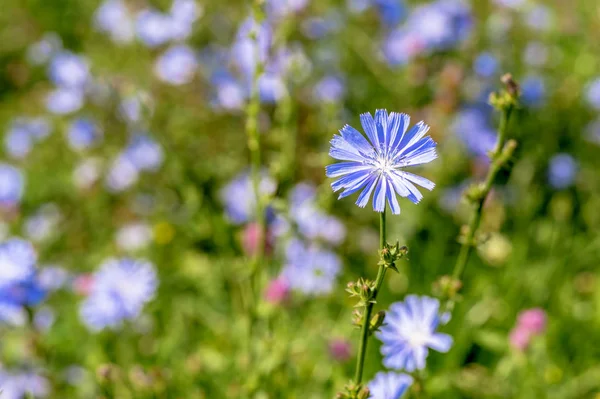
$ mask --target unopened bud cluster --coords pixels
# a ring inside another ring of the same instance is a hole
[[[367,399],[370,397],[370,393],[369,388],[360,384],[356,384],[351,382],[346,385],[344,392],[341,392],[336,395],[336,399]]]
[[[380,260],[378,263],[378,265],[386,267],[398,272],[396,262],[400,259],[404,257],[408,254],[408,248],[405,246],[400,246],[398,242],[396,244],[392,245],[386,243],[384,247],[380,252]]]
[[[490,94],[489,101],[490,104],[499,110],[506,110],[515,106],[518,104],[518,99],[520,95],[520,87],[518,83],[514,80],[511,74],[505,74],[501,79],[502,83],[505,85],[505,89],[499,92],[495,92]]]

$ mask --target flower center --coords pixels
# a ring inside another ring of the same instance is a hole
[[[393,163],[389,158],[382,154],[381,154],[377,156],[377,157],[374,161],[374,166],[376,167],[380,174],[388,174],[394,169],[394,165]]]
[[[405,338],[409,346],[413,348],[418,347],[424,346],[428,343],[429,332],[418,328],[414,328],[411,330],[406,332],[404,339]]]

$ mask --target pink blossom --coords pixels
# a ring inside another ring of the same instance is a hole
[[[279,278],[272,280],[267,287],[266,291],[264,296],[266,301],[275,304],[279,304],[288,300],[290,292],[290,287],[287,281],[283,278],[279,277]]]
[[[257,223],[251,223],[246,225],[243,231],[242,236],[242,246],[245,254],[249,256],[253,256],[255,254],[259,244],[262,241],[259,227]],[[264,253],[267,255],[271,255],[273,248],[273,235],[267,230],[267,235],[265,243]]]
[[[338,338],[336,339],[332,339],[329,343],[328,348],[329,346],[329,352],[332,358],[338,361],[343,362],[349,360],[352,355],[351,351],[352,347],[350,343],[346,340],[342,338]]]
[[[533,309],[524,310],[519,314],[517,323],[519,327],[526,329],[535,335],[542,334],[545,330],[547,321],[547,317],[545,311],[540,308],[531,308]]]
[[[531,340],[532,334],[528,329],[517,326],[511,330],[509,337],[509,341],[512,347],[521,351],[523,351],[528,347]]]

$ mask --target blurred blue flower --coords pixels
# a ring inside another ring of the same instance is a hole
[[[102,136],[102,132],[98,125],[95,122],[88,118],[78,118],[72,121],[68,127],[67,134],[68,142],[71,149],[78,151],[84,150],[92,147]]]
[[[459,0],[439,0],[432,3],[416,7],[412,12],[407,22],[407,27],[410,32],[422,41],[425,48],[431,50],[442,50],[454,46],[467,38],[471,32],[473,24],[471,10],[466,2]]]
[[[46,332],[50,329],[56,319],[56,315],[53,309],[47,306],[43,306],[35,312],[33,320],[33,324],[38,331]]]
[[[492,126],[490,121],[491,115],[491,108],[486,105],[482,106],[467,106],[458,112],[451,126],[451,130],[455,133],[472,153],[478,156],[487,156],[488,152],[493,149],[496,141],[496,133]]]
[[[484,52],[479,54],[475,60],[473,66],[475,73],[482,77],[487,78],[491,77],[498,71],[499,63],[496,57],[492,54],[488,52]]]
[[[84,100],[84,91],[77,89],[57,88],[48,94],[45,101],[47,110],[58,115],[70,114],[78,110],[83,106]]]
[[[406,374],[402,374],[394,372],[378,372],[372,381],[367,384],[371,394],[370,398],[375,399],[400,399],[412,384],[413,382],[413,378]]]
[[[563,189],[571,186],[574,182],[577,174],[578,166],[576,161],[571,155],[564,153],[559,153],[550,159],[548,171],[548,180],[551,186],[556,189]]]
[[[61,215],[58,207],[54,203],[49,203],[43,205],[31,216],[26,219],[23,227],[25,233],[28,238],[35,242],[40,242],[46,240],[58,232],[56,228],[61,219]]]
[[[586,88],[586,98],[590,106],[591,106],[596,110],[600,110],[600,78],[596,78],[596,79],[588,84]]]
[[[39,117],[35,118],[18,118],[12,122],[9,129],[4,138],[5,148],[9,155],[15,158],[22,158],[29,154],[35,140],[40,140],[48,136],[51,130],[49,122],[44,117]]]
[[[115,43],[129,43],[134,39],[135,33],[135,29],[133,15],[131,14],[122,0],[105,0],[96,11],[94,15],[94,22],[99,31],[106,32]]]
[[[144,9],[137,14],[135,26],[136,33],[139,39],[147,46],[153,48],[167,43],[172,37],[172,20],[170,15],[162,13],[153,9]]]
[[[89,66],[87,61],[85,58],[66,51],[63,51],[52,58],[48,71],[50,80],[56,85],[61,88],[80,89],[87,83],[90,77]]]
[[[6,163],[0,163],[0,207],[12,207],[19,203],[22,197],[24,190],[24,176],[20,170]]]
[[[215,89],[216,93],[214,98],[212,104],[218,108],[222,108],[228,110],[238,110],[243,108],[247,97],[247,92],[242,85],[229,74],[217,74],[211,79]]]
[[[236,39],[231,49],[230,58],[232,62],[236,65],[242,74],[247,85],[252,84],[255,69],[259,60],[262,64],[266,64],[272,40],[272,28],[266,21],[259,25],[253,18],[247,18],[241,25],[236,35]],[[255,38],[251,37],[255,34]]]
[[[521,82],[521,101],[526,105],[532,107],[539,107],[543,105],[545,101],[546,95],[546,87],[543,78],[539,76],[530,75],[524,78]]]
[[[388,63],[393,66],[404,65],[412,60],[416,56],[425,50],[425,43],[416,35],[404,28],[400,28],[391,32],[384,41],[383,46],[383,52]]]
[[[371,4],[371,0],[347,0],[347,6],[349,10],[353,13],[359,14],[367,10]]]
[[[173,40],[185,40],[191,35],[194,22],[202,15],[202,8],[193,0],[174,0],[174,1],[171,7],[170,14],[172,19],[171,34]]]
[[[49,32],[44,34],[42,38],[28,47],[27,52],[27,58],[29,62],[35,65],[41,65],[47,63],[62,47],[62,41],[59,35],[53,32]]]
[[[132,139],[129,145],[125,150],[124,154],[139,171],[155,171],[159,169],[164,159],[164,153],[162,147],[148,135],[144,134],[137,134]]]
[[[82,304],[80,313],[83,321],[87,327],[94,331],[98,331],[107,328],[115,328],[121,325],[122,321],[136,319],[141,313],[145,304],[153,299],[158,283],[154,267],[150,262],[125,258],[119,259],[108,259],[101,265],[99,270],[94,274],[91,292]]]
[[[29,131],[22,126],[18,125],[13,125],[6,134],[4,138],[4,142],[5,148],[7,153],[14,158],[22,158],[29,154],[31,150],[33,145],[32,138]]]
[[[549,30],[552,26],[552,14],[550,8],[546,6],[541,4],[537,4],[532,8],[528,11],[526,18],[527,25],[532,28],[537,30],[544,31]]]
[[[227,216],[230,221],[235,224],[242,224],[251,220],[255,213],[256,203],[255,193],[254,193],[249,172],[243,172],[237,176],[226,186],[221,190],[220,195],[222,202],[224,203]],[[269,196],[273,194],[277,187],[275,180],[268,175],[266,171],[262,171],[259,187],[260,194],[264,196]]]
[[[313,90],[314,96],[318,101],[326,103],[334,103],[340,101],[343,97],[346,91],[344,81],[338,76],[329,75],[321,79],[315,86]]]
[[[334,217],[328,215],[319,208],[316,203],[316,191],[315,187],[307,183],[298,183],[292,190],[290,197],[290,207],[289,211],[290,217],[297,225],[299,233],[304,237],[310,240],[316,240],[321,239],[330,244],[334,245],[338,245],[345,239],[346,231],[344,224]]]
[[[197,65],[197,60],[195,52],[189,47],[185,45],[175,45],[164,52],[156,61],[154,68],[155,73],[161,81],[174,85],[182,85],[191,82],[196,71]]]
[[[341,15],[336,12],[328,12],[330,13],[324,16],[317,16],[309,18],[303,21],[301,27],[304,34],[307,38],[315,40],[336,32],[340,30],[343,25],[343,21]]]
[[[518,9],[524,5],[525,5],[526,1],[527,0],[494,0],[496,4],[506,7],[516,9]]]
[[[37,280],[40,286],[46,291],[55,291],[60,289],[64,287],[67,282],[69,278],[69,272],[63,268],[58,266],[50,265],[46,265],[40,268],[37,276]]]
[[[0,292],[4,292],[9,287],[29,281],[34,276],[37,259],[37,255],[31,243],[25,240],[17,238],[10,238],[0,243]]]
[[[310,0],[266,0],[266,7],[268,14],[270,18],[279,19],[294,13],[300,12],[306,7]]]
[[[286,252],[286,263],[282,271],[282,276],[289,285],[290,288],[308,294],[320,295],[329,293],[333,290],[336,278],[341,270],[341,262],[338,256],[333,252],[321,249],[315,246],[307,246],[298,239],[292,239],[288,245]]]
[[[281,99],[285,94],[287,90],[284,81],[278,74],[264,73],[259,79],[259,90],[260,100],[265,103],[274,103]]]
[[[122,153],[114,159],[109,169],[106,179],[107,188],[112,192],[120,192],[127,189],[137,182],[139,176],[138,169],[128,156]]]
[[[424,369],[429,348],[445,353],[451,348],[453,341],[451,336],[436,331],[440,323],[439,316],[439,300],[425,296],[408,295],[403,302],[397,302],[391,305],[386,315],[385,323],[376,335],[383,343],[381,350],[385,367],[412,372],[418,369]]]
[[[50,394],[50,385],[47,379],[43,376],[32,371],[26,372],[10,372],[6,370],[0,369],[0,387],[3,399],[45,398]]]
[[[403,0],[372,0],[378,12],[380,18],[385,25],[389,27],[393,27],[399,23],[406,14],[406,6]]]
[[[402,170],[404,167],[425,164],[437,159],[436,144],[427,134],[429,128],[422,120],[409,130],[410,116],[393,112],[388,115],[387,110],[376,110],[374,120],[370,113],[361,114],[360,119],[369,141],[357,130],[347,125],[340,130],[340,135],[335,135],[331,142],[330,156],[338,160],[349,161],[326,166],[327,177],[342,177],[331,184],[334,191],[345,189],[340,195],[340,199],[362,190],[356,203],[360,207],[365,207],[369,201],[372,192],[374,191],[373,209],[378,212],[383,212],[387,202],[395,215],[401,213],[396,195],[407,198],[416,204],[424,197],[413,183],[431,191],[436,184],[427,179]]]

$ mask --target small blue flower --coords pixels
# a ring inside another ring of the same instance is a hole
[[[539,31],[544,31],[549,30],[552,26],[552,22],[553,16],[551,11],[548,7],[544,5],[538,4],[533,7],[528,13],[526,17],[526,21],[528,26]]]
[[[338,76],[329,75],[320,80],[315,86],[313,92],[316,99],[321,102],[328,103],[334,103],[340,101],[343,97],[345,93],[345,85],[343,80]]]
[[[150,262],[125,258],[120,259],[109,259],[103,263],[93,277],[92,291],[81,306],[81,315],[84,322],[91,330],[98,331],[108,327],[113,328],[120,326],[123,321],[134,319],[140,315],[146,303],[153,299],[158,283],[154,267]]]
[[[242,224],[250,221],[255,214],[256,203],[255,194],[253,190],[252,183],[249,173],[243,172],[237,176],[226,186],[221,191],[220,196],[225,206],[226,213],[229,220],[235,224]],[[275,180],[268,175],[266,171],[262,171],[259,186],[259,193],[264,196],[269,196],[273,194],[277,187]]]
[[[549,56],[549,50],[548,46],[540,42],[535,41],[528,43],[524,51],[523,56],[524,62],[528,65],[534,67],[539,67],[543,66],[547,63]]]
[[[459,111],[451,125],[451,129],[462,141],[469,150],[474,154],[478,156],[486,157],[489,151],[493,149],[497,139],[496,133],[490,122],[491,114],[491,107],[487,106],[475,106],[466,107]]]
[[[114,42],[119,44],[130,43],[133,39],[135,35],[135,30],[133,17],[122,0],[105,0],[96,11],[94,15],[94,21],[97,28],[101,31],[107,33]]]
[[[578,168],[577,163],[571,155],[565,153],[561,153],[552,157],[549,164],[548,175],[549,184],[556,189],[563,189],[572,185],[576,177]]]
[[[196,55],[192,49],[185,45],[177,45],[170,48],[157,59],[154,68],[155,73],[161,81],[174,85],[182,85],[188,83],[193,79],[197,66],[197,62]]]
[[[138,169],[129,157],[122,153],[113,160],[106,178],[106,184],[110,192],[120,192],[127,189],[137,182],[139,175]]]
[[[440,324],[439,311],[439,300],[424,296],[408,295],[403,302],[397,302],[391,305],[389,310],[386,314],[386,322],[376,337],[383,342],[381,352],[384,357],[383,363],[385,367],[412,372],[417,369],[424,369],[429,348],[445,353],[451,348],[453,341],[450,335],[435,332]]]
[[[394,372],[378,372],[372,381],[367,384],[371,394],[370,399],[400,399],[407,391],[413,382],[413,378],[406,374],[402,374]]]
[[[543,79],[538,76],[531,75],[524,78],[521,83],[521,99],[523,104],[527,105],[531,107],[538,107],[543,105],[545,100],[546,94],[546,87]]]
[[[27,50],[27,58],[30,63],[34,65],[41,65],[47,63],[62,47],[62,41],[59,35],[53,32],[49,32],[44,34],[41,40],[29,46]]]
[[[159,12],[153,9],[147,9],[140,11],[137,15],[135,29],[138,37],[146,46],[153,48],[167,43],[172,37],[172,19],[170,15]]]
[[[4,241],[0,242],[0,292],[8,287],[27,282],[34,275],[37,261],[37,255],[31,243],[22,239],[16,238],[11,238]]]
[[[126,156],[139,171],[155,171],[159,169],[164,159],[164,153],[162,147],[155,141],[146,134],[139,134],[134,136],[131,142],[126,149],[124,153]]]
[[[58,115],[63,115],[72,113],[78,110],[83,106],[85,97],[84,93],[81,89],[61,88],[57,88],[46,95],[45,104],[48,111]]]
[[[589,104],[596,110],[600,110],[600,78],[596,78],[596,79],[588,84],[586,88],[586,98]]]
[[[0,207],[5,206],[11,207],[19,203],[22,197],[24,189],[24,176],[20,170],[8,164],[0,163]]]
[[[21,372],[10,372],[0,368],[0,387],[3,399],[20,399],[33,397],[36,398],[43,398],[49,396],[50,392],[50,385],[47,379],[41,375],[33,371]]]
[[[334,192],[345,189],[340,195],[340,199],[362,190],[356,203],[360,207],[365,207],[374,191],[373,209],[378,212],[383,212],[387,202],[395,215],[401,212],[396,196],[406,197],[414,203],[419,203],[423,196],[413,183],[431,191],[436,185],[427,179],[405,171],[402,168],[428,163],[437,158],[436,143],[427,134],[429,128],[422,120],[409,130],[410,116],[393,112],[389,116],[386,110],[377,110],[374,120],[370,113],[361,114],[360,119],[369,141],[357,130],[347,125],[340,130],[340,135],[335,135],[331,142],[330,156],[339,160],[348,161],[327,166],[326,171],[328,177],[342,177],[331,184]]]
[[[91,119],[85,118],[77,118],[69,125],[67,133],[68,141],[70,148],[77,151],[85,150],[93,146],[98,141],[102,134],[100,129]]]
[[[339,245],[344,239],[346,235],[346,230],[343,224],[336,218],[326,214],[316,205],[316,189],[311,185],[307,183],[300,183],[294,187],[291,193],[290,200],[290,208],[289,213],[292,220],[296,223],[299,233],[304,237],[310,240],[316,240],[321,239],[330,244],[335,245]]]
[[[297,239],[292,239],[288,245],[286,252],[286,264],[283,269],[282,276],[292,289],[297,290],[306,294],[320,295],[329,293],[333,290],[336,279],[341,270],[341,262],[339,258],[335,253],[321,249],[316,246],[308,246]]]
[[[372,0],[377,9],[380,18],[385,25],[389,27],[392,27],[396,25],[401,21],[404,16],[406,12],[406,6],[403,0]]]
[[[251,84],[256,66],[259,61],[266,65],[269,49],[270,49],[273,35],[271,26],[266,21],[259,25],[253,18],[247,18],[241,25],[237,33],[235,41],[231,49],[230,57],[233,63],[237,66],[244,77],[244,81],[248,84]],[[254,34],[256,38],[251,38]]]
[[[82,88],[88,81],[90,77],[89,67],[87,61],[82,57],[66,51],[58,54],[51,61],[49,69],[49,76],[51,81],[56,85],[62,88],[68,88],[72,89],[77,88]]]
[[[492,76],[497,72],[499,64],[498,60],[495,56],[488,52],[484,52],[477,56],[474,62],[473,67],[474,71],[480,76],[483,77],[488,78]]]

